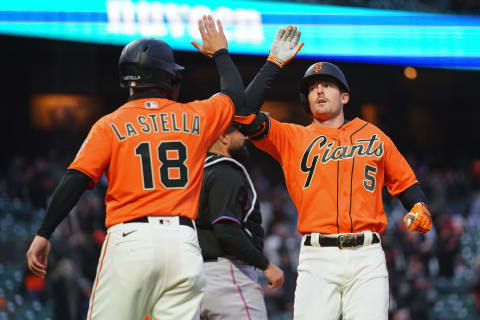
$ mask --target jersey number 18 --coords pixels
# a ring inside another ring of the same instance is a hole
[[[157,148],[157,155],[160,162],[159,173],[160,181],[163,186],[168,189],[179,189],[183,188],[188,184],[189,178],[188,168],[185,164],[188,157],[187,147],[180,141],[162,141]],[[141,142],[135,149],[135,155],[140,157],[141,163],[143,186],[144,190],[151,190],[155,188],[154,183],[154,178],[152,164],[150,142]]]

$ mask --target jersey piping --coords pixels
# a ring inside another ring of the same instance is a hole
[[[352,159],[351,179],[350,184],[350,198],[349,213],[351,225],[351,233],[353,233],[353,221],[351,212],[352,204],[352,191],[353,179],[353,175],[355,163],[355,155]],[[351,144],[353,145],[353,141],[352,139],[355,134],[360,131],[368,125],[368,123],[367,123],[351,134],[350,139]]]
[[[217,163],[224,161],[231,162],[237,165],[242,171],[247,179],[248,182],[253,195],[252,203],[245,216],[242,222],[247,222],[248,218],[253,211],[257,200],[257,194],[253,184],[247,170],[246,169],[241,163],[234,159],[225,157],[221,157],[217,159],[213,160],[216,156],[215,155],[211,155],[206,158],[204,168],[206,168]]]

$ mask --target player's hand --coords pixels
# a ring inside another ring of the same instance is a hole
[[[202,19],[198,20],[198,25],[201,36],[203,41],[202,45],[195,41],[192,41],[191,44],[204,55],[211,58],[215,52],[221,49],[228,49],[228,44],[224,33],[222,24],[220,20],[217,20],[218,31],[214,21],[211,15],[206,16],[204,15]]]
[[[28,251],[27,251],[26,255],[28,267],[33,274],[39,277],[44,278],[46,274],[47,263],[47,259],[50,249],[50,243],[47,239],[37,235],[33,240]]]
[[[268,266],[264,271],[264,274],[266,278],[269,282],[268,287],[273,288],[278,288],[282,286],[284,282],[284,274],[282,270],[270,262]]]
[[[404,217],[404,221],[409,231],[414,231],[422,233],[426,233],[431,229],[432,223],[431,215],[428,209],[424,203],[418,202],[413,207]]]
[[[280,28],[276,35],[274,40],[270,49],[268,60],[277,64],[280,68],[287,64],[290,60],[294,58],[301,48],[303,47],[304,43],[299,43],[299,41],[301,34],[300,30],[295,26],[288,26],[286,29]]]

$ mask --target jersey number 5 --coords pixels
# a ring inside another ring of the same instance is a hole
[[[180,141],[164,141],[159,144],[157,149],[158,159],[161,163],[159,170],[160,181],[163,186],[168,189],[179,189],[183,188],[188,184],[189,178],[188,168],[185,164],[188,157],[187,147]],[[150,142],[141,142],[135,149],[135,155],[140,157],[141,163],[143,186],[144,190],[150,190],[154,189],[154,177],[153,172],[150,146]]]
[[[364,172],[365,180],[363,180],[363,185],[366,190],[372,193],[375,189],[376,184],[376,180],[374,174],[376,174],[377,170],[377,168],[373,166],[369,165],[365,165]]]

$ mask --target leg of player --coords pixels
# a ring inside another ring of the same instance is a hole
[[[116,319],[121,320],[142,319],[151,312],[150,320],[167,319],[197,319],[200,301],[203,293],[204,279],[201,273],[202,259],[196,236],[196,232],[192,227],[177,225],[165,226],[148,223],[122,223],[109,228],[98,266],[97,274],[91,296],[87,320],[100,319]]]
[[[294,320],[322,319],[327,320],[336,320],[340,317],[341,293],[341,284],[344,280],[344,264],[343,257],[339,256],[337,248],[323,248],[307,247],[302,244],[299,259],[297,285],[295,292],[294,311]]]
[[[380,244],[378,243],[365,247],[350,249],[342,249],[349,253],[351,261],[350,267],[352,271],[351,277],[352,281],[347,282],[344,291],[342,298],[342,306],[344,318],[350,320],[358,320],[369,319],[384,320],[388,320],[389,298],[389,284],[384,252]]]
[[[204,271],[208,280],[204,299],[202,301],[202,320],[235,320],[239,319],[268,320],[262,289],[257,281],[255,269],[251,266],[243,264],[236,265],[229,259],[219,257],[218,262],[208,262],[204,264]]]
[[[147,312],[149,296],[151,285],[147,285],[151,281],[149,277],[154,274],[154,264],[151,258],[154,245],[153,240],[148,233],[138,229],[127,237],[123,237],[123,231],[130,232],[131,228],[123,230],[123,223],[110,229],[104,242],[97,269],[96,278],[92,289],[87,320],[98,319],[142,319]]]
[[[233,282],[232,283],[241,293],[243,297],[244,309],[248,307],[248,313],[251,320],[268,320],[267,313],[263,295],[263,291],[257,280],[257,275],[254,267],[242,264],[230,264],[230,276]],[[238,314],[231,319],[238,319]]]
[[[176,230],[167,236],[169,240],[164,242],[165,246],[161,245],[156,254],[166,256],[165,260],[169,260],[168,267],[162,271],[163,275],[167,277],[168,281],[158,291],[153,293],[153,299],[154,303],[150,315],[150,320],[173,319],[183,319],[187,320],[199,319],[200,313],[200,302],[203,296],[206,281],[202,271],[203,260],[198,242],[196,231],[190,227],[184,226],[178,226],[180,230]]]

